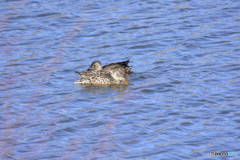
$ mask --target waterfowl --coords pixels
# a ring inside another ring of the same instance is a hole
[[[120,84],[122,82],[126,85],[128,85],[128,83],[124,77],[123,72],[119,70],[117,70],[112,73],[108,71],[104,70],[99,70],[95,71],[94,70],[90,71],[81,71],[83,72],[74,71],[77,73],[82,76],[80,78],[78,81],[74,82],[74,84]]]
[[[130,71],[133,66],[129,66],[129,64],[128,66],[129,60],[126,61],[113,63],[111,63],[102,67],[101,63],[98,61],[96,61],[92,62],[91,66],[86,70],[88,71],[92,71],[105,70],[110,72],[113,73],[117,70],[121,70],[119,71],[123,72],[123,75],[127,75],[125,74]]]

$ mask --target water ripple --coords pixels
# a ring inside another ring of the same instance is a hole
[[[0,60],[0,71],[1,75],[0,90],[0,127],[0,155],[1,159],[135,159],[210,159],[210,151],[221,152],[239,152],[239,91],[240,76],[239,53],[239,9],[240,3],[236,1],[195,1],[123,1],[116,2],[94,1],[63,1],[55,2],[34,0],[17,2],[11,1],[1,2],[0,35],[0,48],[3,54]],[[128,78],[130,86],[120,85],[79,86],[71,84],[80,77],[74,71],[86,70],[93,60],[100,60],[102,64],[126,60],[131,59],[130,64],[134,66]]]

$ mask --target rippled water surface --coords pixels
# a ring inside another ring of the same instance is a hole
[[[225,157],[214,157],[220,159],[240,159],[240,14],[240,0],[223,1],[215,0],[200,1],[196,0],[128,1],[91,1],[85,0],[59,1],[55,2],[47,0],[24,0],[22,1],[0,1],[0,8],[0,78],[0,159],[141,159],[211,159],[210,152],[237,152],[239,156]],[[114,62],[129,60],[133,68],[127,79],[130,85],[90,86],[72,85],[80,76],[73,72],[87,70],[92,61],[99,60],[103,65]]]

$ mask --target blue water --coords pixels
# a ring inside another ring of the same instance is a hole
[[[196,0],[168,1],[84,1],[63,1],[53,2],[48,0],[38,1],[0,1],[0,79],[0,159],[105,159],[213,159],[209,152],[235,152],[239,155],[228,157],[213,157],[219,159],[239,159],[240,149],[240,114],[239,110],[240,102],[240,2],[236,0],[222,1],[212,0],[200,1]],[[86,86],[73,84],[80,76],[74,72],[86,70],[94,60],[98,60],[104,65],[110,63],[128,60],[133,67],[127,79],[130,85],[110,85]]]

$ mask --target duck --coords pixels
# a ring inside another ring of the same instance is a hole
[[[92,62],[91,66],[86,70],[89,71],[94,71],[105,70],[110,72],[113,73],[117,70],[120,70],[123,74],[124,75],[125,75],[131,70],[133,66],[129,66],[128,64],[130,60],[127,60],[127,61],[112,63],[109,64],[102,67],[101,63],[98,61],[96,61]]]
[[[95,84],[93,85],[100,84],[120,84],[122,82],[126,85],[128,85],[129,84],[125,78],[123,72],[119,70],[117,70],[112,73],[108,71],[104,70],[93,70],[89,71],[81,71],[83,72],[74,71],[77,73],[82,76],[80,78],[78,81],[74,82],[74,84]]]

